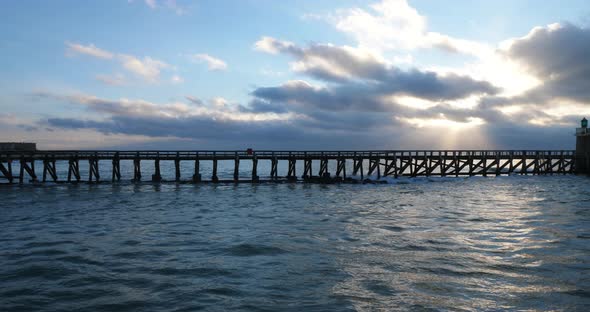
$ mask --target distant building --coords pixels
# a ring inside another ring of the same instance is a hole
[[[0,151],[36,151],[36,143],[11,142],[0,142]]]
[[[576,134],[577,136],[581,136],[590,135],[590,131],[588,127],[588,120],[585,118],[584,117],[581,121],[581,127],[576,129]]]

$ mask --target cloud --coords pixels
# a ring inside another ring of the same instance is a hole
[[[580,115],[590,115],[590,57],[588,53],[590,46],[590,29],[580,27],[570,24],[553,24],[543,27],[535,27],[526,36],[506,41],[501,52],[505,58],[517,63],[539,80],[539,84],[525,92],[511,96],[491,96],[483,98],[481,102],[482,109],[491,109],[502,112],[505,118],[509,118],[515,122],[548,126],[575,123]]]
[[[66,42],[67,49],[66,52],[67,55],[72,56],[82,54],[91,56],[96,58],[107,59],[112,59],[115,55],[113,53],[96,47],[94,44],[84,45],[77,43]]]
[[[552,98],[561,97],[590,104],[590,28],[583,28],[570,24],[552,24],[545,27],[536,27],[525,36],[508,42],[508,47],[505,53],[507,57],[522,64],[528,72],[543,81],[541,85],[527,93],[526,96],[538,100],[548,100]]]
[[[281,116],[271,113],[259,113],[241,112],[239,105],[232,103],[221,97],[215,97],[206,102],[192,96],[185,97],[190,103],[186,103],[177,101],[169,103],[157,103],[141,99],[130,99],[126,98],[114,99],[108,99],[82,93],[76,94],[60,94],[44,91],[32,92],[32,96],[39,100],[48,99],[52,99],[86,107],[89,111],[97,113],[102,113],[108,116],[147,117],[152,117],[156,118],[163,117],[178,118],[199,116],[221,120],[249,120],[253,121],[276,120],[285,120],[291,117],[287,115]]]
[[[228,69],[227,63],[220,59],[207,54],[195,54],[189,57],[195,62],[202,63],[206,63],[210,71],[223,71]]]
[[[264,36],[253,45],[255,50],[272,54],[277,54],[280,52],[284,52],[288,50],[295,45],[291,42],[285,41],[280,41],[268,36]]]
[[[256,51],[289,56],[291,70],[298,74],[297,78],[279,84],[252,88],[248,102],[238,103],[219,97],[206,100],[190,95],[179,101],[159,103],[142,99],[112,99],[86,94],[59,94],[38,92],[34,95],[40,99],[51,99],[83,107],[91,117],[65,118],[61,116],[49,116],[30,128],[74,129],[91,130],[99,133],[156,138],[166,137],[201,142],[199,146],[239,148],[246,146],[274,148],[425,148],[572,148],[571,129],[580,118],[574,115],[590,109],[590,73],[587,53],[590,49],[588,29],[568,24],[556,24],[535,28],[525,36],[505,41],[496,48],[430,31],[426,19],[404,0],[378,2],[367,9],[340,10],[328,18],[336,27],[356,38],[358,46],[312,43],[303,45],[270,37],[262,37],[252,46]],[[390,51],[407,53],[418,49],[434,49],[477,56],[474,63],[466,63],[460,68],[415,68],[411,54],[406,54],[413,67],[399,68]],[[157,60],[112,53],[111,59],[122,63],[124,69],[148,81],[157,82],[163,71],[173,69],[170,65]],[[226,70],[226,62],[206,54],[191,55],[192,60],[206,64],[210,70]],[[534,83],[515,84],[521,77],[533,77]],[[501,87],[515,85],[514,92],[505,92]]]
[[[149,57],[145,57],[141,59],[131,55],[120,54],[118,57],[123,67],[123,68],[148,82],[153,83],[158,81],[160,74],[161,70],[171,68],[171,66],[166,63],[156,59]]]
[[[113,60],[119,62],[122,68],[149,83],[155,83],[159,81],[161,72],[163,70],[168,70],[173,68],[172,66],[162,61],[147,56],[142,59],[132,55],[119,53],[115,53],[100,49],[92,44],[85,46],[78,43],[72,43],[66,42],[67,49],[66,53],[69,55],[84,54],[107,60]],[[105,83],[113,85],[121,85],[125,83],[121,76],[113,76],[97,75],[96,79]]]
[[[200,99],[196,97],[188,95],[189,96],[185,96],[186,99],[193,104],[201,106],[202,105],[204,105],[203,101]]]
[[[340,84],[343,86],[331,88],[330,92],[334,93],[343,92],[342,96],[334,97],[340,102],[345,102],[353,96],[349,90],[354,90],[361,98],[368,99],[387,95],[402,94],[408,94],[420,98],[432,100],[451,100],[463,98],[475,94],[495,94],[500,90],[487,82],[475,80],[469,77],[455,74],[440,75],[435,72],[415,69],[404,71],[389,64],[379,56],[365,49],[324,44],[312,44],[307,47],[303,48],[291,43],[264,36],[254,46],[263,47],[259,50],[271,53],[283,53],[292,56],[296,61],[291,65],[295,71],[306,74],[314,78]],[[322,100],[326,100],[324,95]]]
[[[156,139],[164,137],[170,138],[169,142],[180,139],[200,142],[198,146],[210,148],[241,148],[251,146],[256,148],[291,149],[372,149],[388,147],[399,149],[410,148],[418,149],[459,148],[568,148],[569,144],[564,138],[570,133],[562,126],[548,128],[529,124],[517,124],[501,119],[494,121],[493,126],[480,120],[484,116],[489,120],[494,120],[480,111],[458,109],[442,103],[428,109],[420,110],[401,106],[389,111],[363,111],[347,110],[303,109],[290,105],[277,106],[273,103],[255,99],[245,107],[222,98],[215,98],[205,102],[193,96],[187,96],[187,102],[156,103],[140,99],[107,99],[85,94],[63,95],[37,91],[35,95],[39,100],[48,99],[59,100],[84,107],[95,114],[88,114],[94,119],[83,118],[48,117],[31,126],[41,128],[50,127],[59,131],[81,130],[86,131],[90,130],[110,135],[146,137]],[[298,88],[307,87],[302,83],[292,85]],[[546,137],[556,139],[547,144]],[[489,113],[501,114],[493,110]],[[448,140],[455,137],[456,141]]]
[[[484,44],[478,42],[456,38],[436,32],[428,31],[427,19],[414,8],[410,6],[406,0],[384,0],[369,5],[369,10],[358,8],[342,9],[323,18],[329,22],[337,29],[353,37],[358,43],[360,47],[378,51],[395,50],[411,50],[427,48],[436,48],[453,53],[462,53],[477,56],[481,56],[492,53],[493,49]],[[317,19],[318,15],[311,15]]]

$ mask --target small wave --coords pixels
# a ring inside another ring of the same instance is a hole
[[[5,273],[3,278],[8,279],[16,280],[28,278],[46,278],[44,279],[62,278],[67,275],[74,273],[76,272],[73,270],[57,266],[51,266],[39,264],[32,265],[28,265]]]
[[[199,268],[179,268],[168,267],[164,268],[155,269],[151,270],[152,273],[167,276],[185,276],[206,277],[229,276],[233,275],[234,273],[228,270],[217,268],[209,268],[205,267]]]
[[[58,260],[74,264],[84,264],[100,266],[104,265],[104,263],[88,259],[88,258],[76,255],[71,255],[73,256],[66,256],[58,258],[56,259]]]
[[[238,290],[233,288],[223,287],[220,287],[216,288],[209,288],[204,290],[204,292],[217,295],[230,296],[238,296],[242,294],[242,292]]]
[[[375,280],[373,281],[367,281],[364,283],[365,288],[370,291],[379,295],[384,296],[391,296],[394,294],[394,290],[389,286],[383,282]]]
[[[28,243],[23,247],[28,248],[47,247],[51,247],[60,245],[65,244],[72,244],[76,242],[65,240],[63,241],[43,242],[32,242]]]
[[[381,226],[380,228],[388,231],[395,232],[400,232],[406,230],[402,227],[396,226]]]
[[[276,255],[286,253],[287,251],[283,249],[276,247],[257,244],[240,244],[228,248],[224,251],[229,255],[243,257],[253,256],[268,255]]]

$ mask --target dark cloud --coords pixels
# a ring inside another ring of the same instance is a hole
[[[532,30],[528,36],[515,40],[504,55],[526,67],[527,71],[542,81],[541,85],[532,89],[521,95],[509,98],[490,98],[485,101],[485,105],[508,105],[514,103],[531,103],[535,105],[560,105],[552,99],[561,98],[569,99],[590,106],[590,29],[568,24],[560,25],[556,24],[545,27],[538,27]]]
[[[267,112],[280,114],[287,113],[288,111],[286,106],[281,104],[271,103],[270,102],[258,99],[253,99],[247,107],[240,104],[239,108],[240,112],[249,113],[263,113]]]
[[[164,105],[138,100],[112,100],[83,95],[72,96],[38,95],[83,105],[89,110],[102,113],[103,120],[52,118],[45,120],[41,125],[53,128],[92,129],[107,134],[111,133],[176,138],[202,143],[202,148],[338,149],[425,149],[448,148],[446,141],[450,134],[428,125],[429,120],[440,119],[462,123],[471,122],[475,117],[486,122],[483,126],[469,128],[455,138],[454,148],[568,149],[573,147],[572,125],[577,124],[579,118],[574,112],[565,116],[551,116],[544,109],[559,104],[558,99],[565,98],[585,104],[590,102],[590,63],[587,55],[590,50],[590,37],[587,29],[569,25],[536,29],[527,36],[515,41],[505,53],[505,57],[524,65],[529,72],[543,81],[542,85],[516,97],[499,97],[497,88],[488,82],[475,80],[467,76],[451,74],[446,75],[415,69],[401,70],[364,51],[354,48],[315,44],[304,47],[268,38],[260,45],[262,50],[290,55],[294,60],[293,66],[297,71],[314,79],[315,83],[298,80],[286,82],[281,85],[255,88],[251,93],[252,101],[243,105],[227,103],[204,103],[195,97],[187,96],[186,101],[196,105],[185,106],[178,103]],[[434,105],[426,109],[416,109],[396,102],[397,96],[409,96],[430,101]],[[473,96],[485,96],[481,103],[472,108],[459,108],[448,103]],[[519,102],[534,103],[522,111],[510,114],[502,114],[497,108]],[[425,122],[418,127],[407,122],[411,119]]]
[[[467,76],[454,75],[454,74],[442,76],[432,71],[422,71],[415,69],[405,71],[388,64],[369,52],[355,48],[320,44],[312,44],[304,48],[271,38],[265,37],[259,41],[259,46],[265,46],[262,50],[282,53],[290,55],[297,61],[294,66],[296,70],[317,79],[339,84],[340,88],[335,89],[335,93],[353,89],[354,92],[360,92],[359,97],[367,96],[371,98],[382,95],[405,94],[434,101],[459,99],[475,94],[497,94],[500,90],[488,82],[475,80]],[[259,93],[255,90],[254,94],[276,90],[262,88]],[[341,96],[334,96],[332,98],[342,102]],[[326,106],[331,107],[330,103],[325,103]],[[342,107],[347,107],[345,102]],[[350,93],[344,96],[349,97]]]
[[[292,81],[281,86],[275,87],[266,87],[258,88],[251,93],[256,99],[267,103],[271,103],[275,106],[286,106],[291,110],[303,112],[320,109],[330,111],[342,111],[346,110],[369,111],[388,111],[392,109],[385,103],[376,99],[379,94],[374,86],[362,84],[353,84],[345,86],[340,86],[332,88],[321,87],[315,87],[303,81]]]
[[[51,127],[71,129],[93,129],[101,133],[110,134],[114,133],[155,137],[169,137],[190,139],[206,143],[201,148],[227,148],[232,149],[250,147],[272,149],[318,149],[347,147],[356,149],[371,148],[378,148],[388,136],[384,133],[380,134],[364,131],[354,131],[347,127],[337,129],[330,127],[329,132],[317,127],[306,127],[303,121],[286,122],[275,121],[257,122],[233,121],[223,121],[207,118],[194,117],[190,118],[136,117],[118,116],[106,121],[92,121],[67,118],[52,118],[45,121]]]
[[[204,105],[204,102],[200,99],[196,97],[192,96],[185,96],[185,97],[190,103],[201,106],[202,105]]]

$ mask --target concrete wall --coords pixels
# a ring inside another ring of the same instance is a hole
[[[583,135],[577,136],[576,145],[576,173],[581,173],[590,174],[590,135]]]
[[[9,142],[3,143],[5,142],[0,142],[0,151],[35,151],[36,149],[36,143],[23,143]]]

